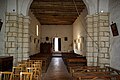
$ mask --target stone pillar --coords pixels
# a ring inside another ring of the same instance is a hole
[[[21,13],[19,16],[18,14],[18,43],[17,41],[18,45],[18,61],[24,60],[23,59],[23,28],[24,24],[23,26],[24,17]]]
[[[92,53],[94,53],[93,48],[94,48],[93,43],[93,16],[91,15],[87,15],[87,21],[86,19],[87,25],[87,30],[88,34],[87,37],[87,41],[86,39],[87,43],[86,45],[87,51],[86,55],[87,57],[87,64],[88,66],[93,65],[94,65],[94,57],[93,59],[94,54]]]
[[[100,18],[99,23],[100,25],[99,32],[100,30],[99,35],[99,40],[100,48],[99,51],[100,49],[99,60],[99,65],[105,66],[109,66],[110,64],[110,56],[109,52],[110,44],[110,34],[109,21],[109,13],[100,13],[99,16],[99,20]]]
[[[18,57],[17,52],[17,46],[18,48],[17,43],[17,38],[18,32],[17,34],[18,29],[17,20],[18,18],[16,13],[6,13],[6,20],[5,33],[5,55],[8,56],[13,56],[14,57],[14,61],[12,62],[16,63],[17,61],[17,55]]]
[[[25,16],[24,19],[23,26],[24,24],[23,29],[23,59],[25,60],[29,58],[29,55],[30,51],[29,53],[30,49],[29,51],[30,47],[30,43],[29,32],[29,28],[30,20],[29,16]]]
[[[17,62],[22,60],[30,58],[29,57],[29,31],[28,27],[29,29],[29,25],[30,21],[29,23],[29,18],[28,16],[24,16],[21,14],[11,13],[7,13],[6,16],[6,21],[5,34],[6,32],[5,39],[5,55],[12,56],[14,57],[14,64],[15,66]]]
[[[107,13],[98,13],[100,14],[89,15],[88,14],[86,18],[87,26],[87,30],[88,34],[87,39],[87,46],[86,44],[87,50],[87,56],[86,54],[87,58],[88,66],[104,66],[109,65],[109,50],[110,44],[109,46],[110,40],[110,32],[108,22],[109,24],[109,14]]]

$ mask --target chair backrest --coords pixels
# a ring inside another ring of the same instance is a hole
[[[32,80],[33,73],[31,72],[20,72],[20,80]]]
[[[26,64],[18,64],[19,67],[22,67],[22,71],[26,71]]]
[[[33,62],[31,63],[40,62],[42,63],[42,60],[30,60],[27,62]]]
[[[20,72],[22,72],[22,67],[14,67],[12,68],[13,76],[13,77],[15,80],[20,78]]]
[[[34,63],[30,62],[25,62],[27,68],[28,67],[32,67],[30,66]]]
[[[0,80],[12,80],[13,72],[0,72]]]
[[[42,62],[42,60],[35,60],[35,62]]]
[[[33,72],[33,76],[36,76],[37,68],[33,67],[27,67],[26,70],[26,72]]]
[[[22,63],[28,62],[28,60],[21,60]]]

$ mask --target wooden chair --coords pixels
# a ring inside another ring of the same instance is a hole
[[[31,60],[27,61],[30,62],[34,64],[35,60]]]
[[[22,63],[28,62],[28,60],[21,60]]]
[[[35,62],[42,62],[42,60],[35,60]]]
[[[22,69],[22,67],[13,67],[12,69],[13,75],[13,79],[15,80],[20,79],[20,72],[24,71]]]
[[[26,64],[18,64],[18,67],[22,67],[22,71],[26,71]]]
[[[20,72],[20,80],[32,80],[33,76],[33,73],[31,72]]]
[[[42,62],[42,60],[29,60],[29,62],[35,63],[36,62]]]
[[[39,70],[36,69],[38,68],[32,67],[27,67],[26,70],[28,72],[33,72],[33,78],[36,80],[40,80],[40,75],[39,72],[40,74]]]
[[[12,80],[13,73],[11,72],[0,72],[0,80]]]
[[[33,66],[30,67],[34,67],[38,69],[39,70],[41,70],[41,66],[42,68],[41,64],[35,64],[37,63],[31,65]]]
[[[32,67],[36,68],[37,72],[36,74],[40,76],[42,75],[42,67],[40,63],[39,64],[35,63],[36,64],[32,64]]]
[[[30,66],[34,63],[27,61],[29,62],[25,62],[26,67],[32,67]]]

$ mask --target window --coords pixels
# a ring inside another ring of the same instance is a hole
[[[39,29],[38,31],[38,25],[36,25],[36,34],[38,37],[38,33]]]

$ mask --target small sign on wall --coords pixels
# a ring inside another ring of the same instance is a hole
[[[118,36],[119,35],[116,23],[112,23],[111,26],[111,28],[113,36]]]
[[[0,18],[0,32],[2,27],[3,21],[2,23]]]
[[[68,38],[66,37],[64,37],[64,41],[68,41]]]
[[[49,41],[49,37],[46,37],[46,41]]]

